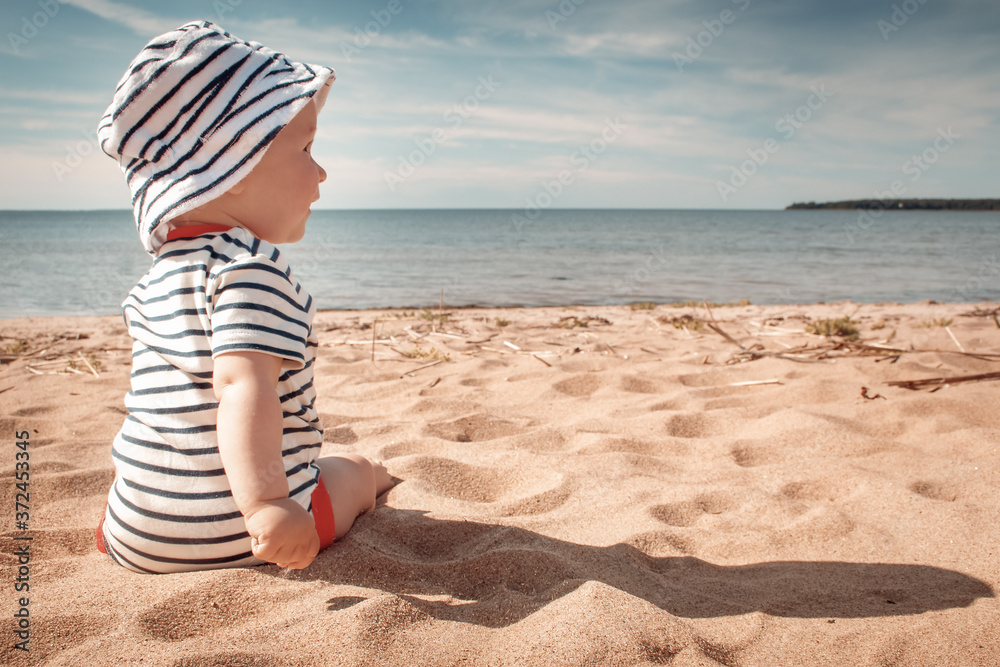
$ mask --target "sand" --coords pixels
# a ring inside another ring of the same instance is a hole
[[[891,381],[972,375],[1000,371],[1000,357],[978,358],[956,352],[1000,354],[996,304],[928,304],[850,304],[715,307],[711,315],[735,343],[705,326],[706,308],[590,307],[451,311],[443,323],[399,311],[321,312],[315,321],[321,342],[316,377],[326,434],[323,453],[356,452],[383,460],[400,483],[306,570],[291,572],[273,566],[170,575],[138,575],[120,568],[94,549],[93,533],[114,475],[109,446],[123,419],[130,344],[119,317],[0,320],[0,416],[3,464],[2,663],[14,665],[676,665],[995,665],[1000,663],[1000,453],[1000,381],[952,383],[933,391],[890,386]],[[833,346],[829,339],[804,332],[810,321],[853,314],[863,341],[906,351],[865,356]],[[16,529],[14,465],[20,431],[30,432],[30,530]],[[14,630],[21,596],[29,597],[30,652],[16,650]],[[30,543],[30,594],[14,592],[19,566],[14,553]]]

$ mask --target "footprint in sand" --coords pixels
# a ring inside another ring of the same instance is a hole
[[[588,439],[581,437],[589,434],[578,434],[576,440],[585,442],[577,450],[579,454],[628,454],[653,460],[659,460],[665,457],[683,457],[691,454],[691,445],[683,441],[655,440],[648,440],[628,437],[622,438],[608,438],[604,433]],[[676,469],[662,461],[659,462],[665,466],[663,470],[670,474],[677,474]]]
[[[356,443],[359,439],[354,430],[350,427],[344,426],[345,427],[329,428],[324,430],[323,437],[323,442],[349,445]]]
[[[664,389],[659,383],[637,376],[627,376],[622,378],[621,385],[622,390],[632,393],[649,394],[656,394],[663,393]]]
[[[730,455],[735,463],[740,467],[747,468],[759,466],[779,462],[782,460],[782,456],[774,449],[767,445],[758,443],[753,441],[739,440],[734,442],[730,450]]]
[[[786,484],[781,489],[781,495],[789,499],[805,501],[833,501],[842,496],[847,489],[843,484],[834,484],[824,480],[805,480]]]
[[[424,434],[456,442],[477,442],[491,440],[522,433],[524,429],[510,422],[486,414],[478,413],[450,421],[430,423],[424,429]]]
[[[951,502],[955,501],[958,496],[956,489],[950,485],[933,481],[923,480],[919,480],[910,485],[909,489],[913,492],[919,495],[932,500]]]
[[[693,525],[706,514],[720,514],[737,508],[738,504],[728,495],[721,493],[706,493],[698,496],[691,500],[653,506],[649,511],[654,518],[668,525],[680,527],[687,527]]]
[[[500,504],[490,510],[504,516],[538,514],[550,511],[563,504],[571,493],[570,485],[561,474],[553,472],[537,472],[529,474],[524,470],[474,466],[446,458],[431,456],[416,456],[395,463],[392,471],[408,483],[421,487],[431,494],[452,500],[486,504]]]
[[[665,429],[668,435],[680,438],[703,438],[725,433],[727,429],[726,420],[719,416],[693,412],[672,415],[668,419]]]
[[[553,388],[559,392],[572,397],[583,398],[589,398],[601,385],[601,378],[594,374],[587,373],[570,377],[554,384]]]
[[[106,496],[114,480],[114,470],[110,469],[66,470],[53,462],[37,469],[32,465],[32,472],[31,481],[31,491],[46,504],[72,500],[75,504],[82,498],[90,496]],[[45,509],[42,505],[38,509]]]
[[[203,636],[218,628],[232,628],[247,621],[247,609],[275,608],[281,603],[299,595],[292,586],[274,588],[270,583],[272,578],[259,572],[246,570],[235,570],[230,572],[220,573],[210,586],[195,585],[167,597],[152,605],[138,615],[138,625],[144,635],[164,641],[174,641]]]

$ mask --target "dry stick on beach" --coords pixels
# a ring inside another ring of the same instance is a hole
[[[989,373],[948,378],[944,377],[915,380],[890,381],[885,384],[892,386],[897,386],[915,390],[926,387],[935,387],[939,388],[944,385],[970,382],[1000,379],[1000,372]]]
[[[928,353],[960,355],[986,361],[1000,361],[1000,353],[984,353],[949,350],[931,349],[921,349],[913,348],[908,350],[899,348],[848,341],[842,341],[830,350],[832,351],[847,348],[863,353],[867,352],[873,354],[895,356],[906,353]]]
[[[541,362],[547,366],[551,368],[551,364],[540,357],[533,353],[531,353],[530,356]]]
[[[439,308],[437,321],[433,322],[432,331],[437,331],[438,325],[443,323],[443,289],[442,287],[440,294]]]
[[[813,358],[796,356],[783,353],[777,353],[764,350],[752,350],[747,348],[733,338],[714,323],[706,323],[707,326],[721,335],[728,341],[741,348],[742,352],[738,354],[730,360],[740,361],[740,357],[749,356],[745,360],[752,361],[764,357],[774,357],[804,363],[822,363],[826,360]]]
[[[407,375],[411,375],[417,372],[434,366],[438,364],[443,363],[444,359],[439,359],[432,362],[406,372],[399,377],[402,378]]]
[[[99,373],[96,370],[81,352],[78,356],[83,362],[93,375],[100,377]]]
[[[766,385],[775,384],[782,384],[779,379],[767,379],[769,380],[746,381],[730,383],[727,385],[733,387],[746,386]]]
[[[717,323],[716,322],[709,306],[706,299],[703,299],[703,303],[706,309],[713,324]]]
[[[707,326],[722,336],[727,340],[740,348],[745,351],[747,351],[746,347],[737,341],[724,331],[715,323],[713,318],[713,323],[706,323]]]
[[[964,348],[950,329],[950,327],[946,326],[945,329],[954,342],[961,352],[966,353]]]

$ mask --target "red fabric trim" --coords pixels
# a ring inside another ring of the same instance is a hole
[[[320,549],[325,549],[333,544],[335,536],[335,523],[332,505],[329,494],[321,476],[318,477],[318,484],[311,496],[312,512],[321,544]]]
[[[185,238],[193,238],[206,233],[227,231],[233,228],[227,226],[216,224],[198,224],[173,228],[168,232],[167,241],[170,241]]]
[[[96,530],[95,537],[97,550],[105,555],[107,552],[105,548],[103,537],[103,525],[106,512],[106,505],[105,510],[102,514],[101,518]]]

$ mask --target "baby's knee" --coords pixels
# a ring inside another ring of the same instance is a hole
[[[351,509],[359,513],[366,511],[374,506],[375,490],[375,473],[371,462],[364,457],[354,454],[339,455],[319,458],[316,462],[320,468],[325,483],[334,503]]]

